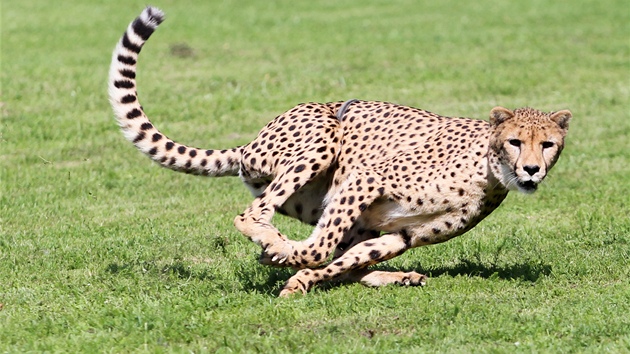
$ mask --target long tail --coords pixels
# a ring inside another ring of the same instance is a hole
[[[242,151],[241,147],[225,150],[208,150],[191,147],[175,142],[164,135],[151,123],[139,102],[136,87],[136,66],[139,54],[144,44],[164,19],[163,11],[153,7],[147,7],[129,26],[118,43],[114,51],[109,74],[109,98],[117,120],[126,138],[134,144],[139,150],[164,167],[183,172],[211,176],[234,176],[238,174]]]

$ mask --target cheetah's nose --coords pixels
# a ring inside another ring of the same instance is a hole
[[[523,170],[524,170],[531,176],[532,176],[540,170],[540,167],[536,165],[525,165],[524,167],[523,165]]]

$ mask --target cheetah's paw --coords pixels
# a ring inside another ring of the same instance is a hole
[[[274,266],[281,267],[289,267],[294,266],[290,260],[291,255],[294,251],[294,247],[289,243],[291,242],[283,241],[281,242],[276,242],[266,247],[261,254],[259,260],[261,264]]]
[[[425,286],[427,281],[428,277],[422,274],[413,271],[408,273],[403,277],[401,281],[401,285],[406,286]]]
[[[298,279],[304,270],[302,270],[288,280],[283,287],[279,294],[279,297],[288,297],[294,294],[300,294],[304,295],[308,292],[307,285],[308,283],[303,282]]]

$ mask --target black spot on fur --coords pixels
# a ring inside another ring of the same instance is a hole
[[[373,250],[369,252],[369,256],[372,260],[376,260],[380,258],[381,258],[382,255],[380,251],[376,250]]]
[[[134,95],[125,95],[120,99],[120,103],[124,103],[125,104],[129,103],[136,102],[136,96]]]
[[[147,122],[146,122],[141,125],[140,130],[148,130],[153,128],[153,125],[151,123]]]
[[[139,109],[135,108],[128,112],[126,116],[129,119],[133,119],[138,117],[142,115],[142,113]]]
[[[136,78],[136,74],[134,70],[126,69],[120,69],[119,72],[123,77],[130,79],[132,79],[132,80]]]
[[[134,144],[139,142],[143,140],[146,136],[146,133],[142,131],[142,132],[139,133],[133,141]]]
[[[141,37],[142,39],[146,41],[151,35],[155,30],[155,28],[151,27],[144,23],[141,19],[138,18],[132,23],[132,27],[135,33]]]
[[[142,47],[135,44],[132,43],[129,38],[127,33],[125,32],[122,39],[122,45],[127,49],[131,51],[136,53],[140,53]]]
[[[129,65],[134,65],[136,64],[136,60],[133,58],[129,56],[118,55],[117,60],[122,63]]]
[[[131,89],[135,87],[135,85],[132,81],[128,80],[117,80],[114,82],[114,86],[117,88],[122,89]]]

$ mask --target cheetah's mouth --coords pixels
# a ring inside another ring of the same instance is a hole
[[[517,181],[517,186],[518,184],[519,189],[526,193],[532,193],[536,191],[537,189],[538,184],[535,182],[531,180],[527,181]]]

